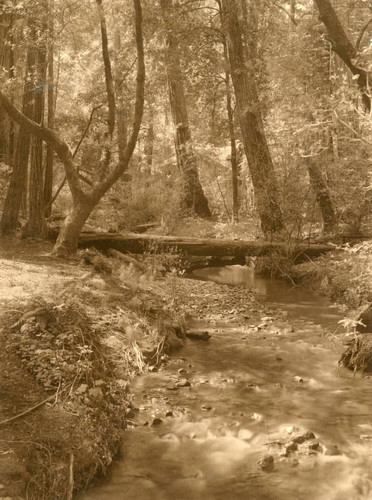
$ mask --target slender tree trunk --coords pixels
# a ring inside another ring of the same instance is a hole
[[[226,73],[226,102],[228,117],[229,128],[230,142],[231,165],[232,185],[232,206],[233,220],[238,222],[239,204],[239,183],[238,179],[239,173],[239,166],[237,152],[235,132],[233,112],[231,98],[231,91],[230,86],[229,75],[230,74]]]
[[[155,138],[153,121],[154,117],[153,112],[153,104],[149,102],[149,121],[148,126],[144,140],[144,151],[145,161],[144,172],[146,176],[146,183],[148,178],[151,174],[152,170],[153,157],[154,143]]]
[[[239,164],[236,143],[236,139],[232,101],[232,96],[230,78],[230,74],[227,68],[229,64],[228,51],[226,39],[223,33],[223,45],[224,57],[226,68],[225,75],[226,97],[226,106],[228,119],[230,142],[230,157],[232,181],[232,207],[233,221],[238,221],[239,203],[239,183],[238,179],[239,171]],[[222,12],[220,8],[221,22],[222,20]]]
[[[182,205],[186,211],[195,213],[198,216],[207,218],[211,216],[210,210],[200,182],[196,157],[193,149],[183,81],[184,79],[181,69],[178,42],[172,30],[172,0],[160,0],[160,4],[164,23],[167,29],[166,40],[166,66],[170,99],[170,103],[174,125],[176,129],[175,141],[178,164],[180,170],[183,178],[183,182]]]
[[[47,118],[47,127],[54,130],[54,102],[55,98],[54,87],[54,48],[53,44],[54,30],[54,0],[50,0],[49,5],[49,23],[48,58],[48,70],[47,103],[48,107]],[[52,209],[53,170],[54,164],[54,152],[51,146],[47,144],[45,173],[44,178],[44,197],[45,217],[50,217]]]
[[[116,115],[117,133],[118,149],[119,161],[122,161],[128,135],[127,124],[127,117],[125,111],[126,107],[125,106],[123,91],[123,63],[121,54],[122,46],[120,31],[117,29],[114,34],[115,62],[114,69],[115,67],[114,78],[116,93]]]
[[[30,147],[30,132],[21,126],[18,133],[13,169],[3,209],[1,221],[1,234],[7,234],[13,232],[17,229],[19,214],[26,195],[28,170],[28,166]],[[30,80],[31,69],[35,63],[34,51],[28,48],[26,62],[26,72],[23,98],[22,111],[25,116],[29,118],[33,118],[33,93],[32,95],[33,84]]]
[[[272,160],[266,139],[255,77],[248,68],[255,65],[247,62],[242,39],[242,34],[238,12],[239,8],[237,0],[222,0],[224,27],[228,43],[229,58],[232,78],[239,115],[240,125],[244,147],[255,192],[256,206],[260,218],[262,230],[266,235],[280,231],[283,227],[283,219],[279,201],[278,189]]]
[[[43,142],[41,138],[33,137],[31,143],[30,175],[29,182],[29,194],[28,198],[29,204],[29,213],[27,222],[21,234],[25,237],[37,237],[44,238],[47,230],[45,218],[44,203],[44,179],[43,156]],[[42,125],[44,118],[46,67],[46,52],[44,44],[37,40],[36,29],[32,28],[35,43],[39,45],[36,51],[36,55],[35,76],[36,84],[34,92],[34,113],[33,120],[37,123]]]
[[[331,197],[326,183],[322,175],[318,166],[312,158],[306,158],[306,164],[312,189],[315,195],[320,209],[323,225],[323,233],[331,233],[335,228],[337,221]]]

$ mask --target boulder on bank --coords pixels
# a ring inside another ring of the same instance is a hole
[[[207,331],[193,330],[190,330],[186,331],[186,337],[190,339],[195,340],[208,341],[211,337],[210,333]]]

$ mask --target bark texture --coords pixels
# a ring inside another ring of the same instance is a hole
[[[283,243],[276,243],[264,241],[245,241],[209,239],[200,239],[187,237],[148,235],[108,233],[100,234],[90,233],[86,234],[82,233],[79,240],[79,248],[93,247],[105,251],[112,249],[125,253],[141,254],[145,252],[150,248],[154,248],[156,252],[161,253],[171,252],[176,249],[189,255],[200,256],[230,256],[238,258],[246,256],[255,256],[268,255],[276,251],[280,251],[285,252],[287,256],[291,254],[301,261],[301,256],[316,257],[326,252],[334,250],[334,245],[318,244],[311,244],[300,242],[290,245]]]
[[[182,202],[183,206],[186,211],[192,212],[201,217],[207,218],[211,216],[210,210],[200,182],[196,157],[193,148],[184,88],[183,77],[181,69],[178,41],[172,29],[173,9],[172,0],[160,0],[160,3],[164,24],[166,28],[166,66],[171,110],[174,125],[176,129],[175,138],[176,151],[178,164],[183,178],[183,197]]]
[[[36,237],[45,238],[47,229],[44,208],[44,178],[43,155],[43,143],[42,138],[33,136],[31,142],[31,149],[28,202],[28,220],[22,232],[23,237]],[[33,73],[34,88],[33,92],[34,107],[33,120],[39,124],[43,123],[44,117],[46,66],[46,48],[44,43],[38,39],[36,32],[36,26],[32,26],[32,39],[36,48],[31,47],[31,50],[35,50],[35,65]],[[44,33],[47,32],[43,23]]]
[[[280,231],[283,227],[283,219],[279,201],[278,189],[274,169],[265,134],[257,87],[253,70],[254,64],[246,57],[245,48],[243,44],[239,15],[239,2],[235,0],[222,0],[223,23],[228,43],[228,48],[231,73],[239,116],[240,125],[245,152],[254,188],[256,207],[260,218],[262,230],[266,235]]]
[[[328,34],[329,39],[333,49],[351,71],[354,75],[358,75],[357,82],[361,91],[363,103],[369,112],[371,109],[371,98],[368,89],[368,83],[370,76],[366,70],[357,66],[355,62],[355,59],[357,55],[357,50],[352,44],[343,28],[336,12],[330,0],[314,0],[315,3],[319,11],[319,17],[325,26]]]
[[[228,121],[230,141],[230,157],[232,181],[232,212],[234,221],[238,221],[239,205],[239,167],[238,154],[236,144],[236,137],[234,119],[234,114],[232,102],[231,75],[228,69],[229,63],[228,50],[226,38],[222,32],[222,40],[225,64],[226,68],[225,75],[226,99],[226,105]],[[223,21],[221,6],[219,3],[220,9],[221,21]]]
[[[17,139],[13,169],[3,209],[0,226],[2,234],[8,234],[14,232],[17,228],[20,210],[26,196],[28,168],[28,164],[30,151],[30,131],[23,127],[20,127]],[[25,117],[29,118],[33,117],[33,95],[32,93],[33,85],[30,79],[31,68],[35,65],[34,51],[29,49],[27,53],[26,64],[26,73],[23,98],[22,111]]]
[[[8,75],[8,78],[11,78],[14,63],[13,59],[12,36],[12,29],[13,19],[11,15],[2,12],[0,4],[0,65]],[[13,131],[11,122],[5,113],[0,113],[0,160],[8,164],[11,164],[12,156],[12,135]]]
[[[316,197],[317,202],[319,206],[321,214],[323,226],[323,232],[328,233],[332,232],[336,228],[337,220],[332,201],[327,184],[323,177],[319,168],[312,158],[307,158],[306,160],[311,187]]]

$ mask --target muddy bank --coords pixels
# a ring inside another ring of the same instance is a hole
[[[114,259],[107,259],[94,255],[68,264],[49,257],[47,247],[28,247],[26,253],[21,246],[15,251],[10,244],[9,251],[3,247],[0,257],[1,275],[0,285],[1,295],[0,335],[3,348],[0,357],[0,498],[53,499],[71,499],[73,493],[86,487],[96,477],[106,473],[119,447],[127,419],[131,414],[131,406],[128,397],[128,384],[135,375],[157,367],[167,353],[181,347],[184,334],[183,313],[166,290],[159,287],[150,270],[146,276],[142,270]]]

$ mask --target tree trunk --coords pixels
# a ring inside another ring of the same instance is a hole
[[[227,68],[229,64],[228,51],[226,39],[223,33],[223,45],[224,57],[226,68],[225,75],[226,97],[226,104],[228,119],[230,142],[230,155],[232,182],[232,207],[233,221],[238,221],[239,203],[239,180],[238,182],[239,167],[238,156],[236,144],[236,138],[234,122],[234,115],[233,111],[230,78],[230,74]],[[220,13],[222,17],[221,8]]]
[[[28,165],[30,148],[30,132],[24,128],[20,126],[17,141],[13,169],[3,209],[1,221],[0,225],[2,234],[9,234],[17,229],[19,214],[22,204],[26,196],[27,184]],[[29,118],[33,117],[33,96],[32,92],[33,84],[30,80],[31,69],[34,65],[35,61],[33,50],[29,49],[27,52],[26,65],[26,72],[23,98],[22,111],[25,116]]]
[[[145,173],[147,176],[151,175],[153,159],[153,153],[155,136],[154,131],[152,111],[150,114],[149,122],[145,138],[144,148],[145,164]]]
[[[239,8],[237,0],[222,0],[224,27],[228,43],[229,58],[231,71],[244,147],[255,193],[256,206],[261,223],[262,230],[266,235],[280,231],[283,227],[283,218],[279,203],[278,189],[272,160],[266,140],[255,78],[248,68],[254,65],[247,61],[242,40],[242,33],[238,14]]]
[[[315,195],[320,209],[323,225],[323,233],[331,233],[335,228],[337,221],[331,197],[326,183],[317,165],[312,158],[306,158],[307,168],[311,187]]]
[[[351,71],[354,75],[358,75],[357,82],[362,94],[362,100],[367,110],[371,112],[371,100],[368,83],[371,79],[369,73],[364,69],[356,66],[355,61],[357,55],[357,51],[352,44],[343,28],[335,10],[329,0],[314,0],[315,3],[319,11],[320,19],[324,24],[327,30],[328,36],[333,49]]]
[[[22,232],[22,237],[36,237],[45,238],[47,230],[45,218],[44,203],[44,179],[43,156],[43,142],[41,138],[37,137],[33,137],[31,143],[30,175],[29,184],[29,213],[27,222]],[[45,46],[37,39],[36,30],[33,26],[32,30],[34,43],[39,45],[36,54],[37,62],[35,66],[35,77],[37,84],[34,92],[34,122],[39,124],[43,123],[44,115],[46,67],[46,53]]]
[[[4,71],[8,73],[8,77],[11,78],[11,73],[13,70],[14,61],[13,60],[12,35],[12,16],[4,13],[0,13],[0,67],[4,69]],[[0,113],[0,162],[4,162],[9,165],[11,162],[11,154],[12,146],[11,142],[12,134],[12,124],[8,117],[5,113]]]
[[[85,200],[74,201],[74,202],[71,210],[64,222],[64,224],[59,233],[55,246],[53,250],[53,254],[61,258],[66,258],[77,251],[80,233],[94,206]]]
[[[48,107],[47,118],[47,127],[54,130],[54,95],[55,97],[54,88],[54,48],[53,44],[54,30],[54,6],[53,4],[54,0],[50,0],[49,5],[49,25],[48,62],[48,72],[47,103]],[[51,216],[52,206],[53,173],[54,161],[54,153],[53,148],[47,144],[45,173],[44,178],[44,197],[45,217],[47,218]]]
[[[163,20],[167,30],[166,37],[166,66],[170,99],[170,103],[174,125],[176,129],[175,142],[178,165],[182,175],[183,183],[182,204],[185,211],[193,213],[201,217],[207,218],[211,216],[210,210],[200,182],[196,157],[193,149],[183,81],[184,79],[181,69],[178,42],[172,30],[172,0],[160,0]]]

